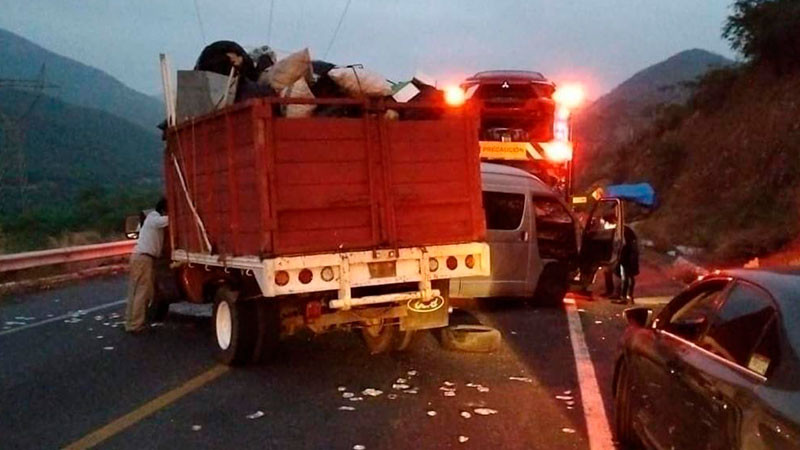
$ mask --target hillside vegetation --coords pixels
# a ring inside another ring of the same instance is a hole
[[[656,213],[641,225],[642,232],[657,242],[700,247],[712,263],[731,264],[775,251],[797,237],[800,230],[800,74],[797,67],[800,57],[800,8],[796,2],[781,0],[739,0],[724,32],[736,49],[747,48],[745,65],[710,71],[695,84],[692,95],[686,103],[660,105],[647,127],[627,142],[614,147],[612,151],[595,153],[584,165],[580,176],[584,187],[609,182],[652,182],[662,202]],[[783,51],[775,53],[774,45],[782,46]],[[787,20],[794,23],[794,27],[785,25]],[[744,23],[743,28],[730,25]]]

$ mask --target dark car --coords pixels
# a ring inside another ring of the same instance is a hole
[[[652,310],[640,307],[625,310],[629,325],[622,339],[613,382],[614,402],[614,426],[617,439],[625,448],[643,446],[659,449],[800,449],[800,359],[800,270],[742,270],[716,273],[696,282],[677,296],[651,321]]]

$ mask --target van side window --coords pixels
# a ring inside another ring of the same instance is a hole
[[[498,230],[515,230],[519,228],[522,222],[525,204],[525,195],[513,193],[483,191],[483,203],[486,214],[487,229]]]
[[[536,222],[536,232],[540,258],[564,260],[577,255],[577,242],[574,222],[572,217],[563,205],[555,199],[544,197],[533,197],[532,204]]]

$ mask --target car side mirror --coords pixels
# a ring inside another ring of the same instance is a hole
[[[124,231],[127,239],[138,239],[140,228],[140,215],[133,215],[125,217],[125,222]]]
[[[708,320],[706,316],[696,316],[679,319],[670,323],[670,327],[676,334],[689,340],[694,340],[702,334],[706,327]]]
[[[623,311],[623,315],[629,325],[636,327],[643,328],[649,325],[653,313],[652,309],[643,307],[631,307],[633,308],[628,308]]]

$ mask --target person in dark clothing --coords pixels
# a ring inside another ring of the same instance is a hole
[[[621,303],[633,303],[634,299],[635,278],[639,273],[639,254],[638,239],[635,232],[630,227],[626,225],[623,231],[623,245],[621,251],[619,265],[619,273],[621,281],[620,299],[615,301]]]

